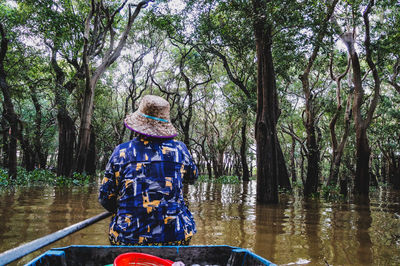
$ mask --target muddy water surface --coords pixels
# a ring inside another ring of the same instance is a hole
[[[280,204],[274,205],[262,205],[255,202],[256,185],[254,181],[247,184],[229,185],[202,183],[186,187],[186,197],[196,221],[198,232],[191,241],[192,245],[220,245],[224,244],[246,248],[269,260],[282,265],[400,265],[400,193],[387,190],[377,190],[371,193],[371,204],[335,203],[318,200],[305,200],[296,193],[292,195],[281,195]],[[58,188],[48,187],[24,188],[0,191],[0,253],[96,215],[104,211],[97,201],[98,185],[87,187]],[[49,248],[73,245],[108,245],[107,234],[109,218],[107,218],[27,256],[11,265],[22,265]]]

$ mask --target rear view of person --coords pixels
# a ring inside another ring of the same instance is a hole
[[[160,96],[148,95],[142,98],[138,110],[124,118],[125,126],[139,135],[132,140],[121,144],[116,147],[106,167],[105,174],[100,188],[99,201],[104,208],[113,213],[109,229],[109,238],[112,245],[188,245],[192,236],[196,233],[195,221],[184,201],[182,189],[182,181],[194,182],[198,177],[197,169],[189,152],[184,143],[173,139],[178,133],[170,121],[170,104]]]

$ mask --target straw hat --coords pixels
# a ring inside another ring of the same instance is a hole
[[[176,130],[170,121],[170,106],[169,102],[162,98],[158,96],[152,95],[145,95],[141,100],[137,111],[127,116],[124,121],[126,127],[131,130],[143,135],[151,137],[162,138],[171,138],[176,136],[177,132]]]

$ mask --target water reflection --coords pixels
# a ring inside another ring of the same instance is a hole
[[[324,251],[323,246],[323,238],[321,230],[322,225],[321,224],[321,213],[320,202],[316,200],[312,199],[307,199],[304,204],[302,209],[304,213],[305,235],[306,237],[307,249],[309,253],[308,255],[311,261],[316,264],[322,264],[322,262],[325,262],[325,258],[323,252]]]
[[[286,204],[284,203],[269,205],[265,205],[258,203],[256,205],[256,232],[254,250],[257,254],[265,254],[264,256],[274,262],[279,263],[277,254],[281,253],[279,249],[281,240],[280,237],[284,232],[284,224],[287,219],[284,213],[285,207],[286,209]]]
[[[359,244],[357,250],[357,257],[360,258],[360,263],[365,265],[373,263],[372,248],[372,242],[370,237],[369,230],[371,227],[372,221],[370,207],[369,205],[359,205],[361,206],[356,206],[355,211],[355,218],[356,238]]]
[[[351,203],[330,203],[315,199],[304,200],[297,191],[291,195],[281,195],[280,203],[275,205],[265,205],[256,203],[256,182],[250,182],[237,185],[226,185],[206,183],[185,186],[185,197],[196,220],[198,232],[192,240],[192,245],[229,245],[247,248],[268,259],[282,265],[304,264],[315,265],[400,265],[400,193],[387,190],[378,190],[371,194],[371,204]],[[97,186],[66,188],[25,188],[0,192],[0,252],[4,251],[53,232],[98,214],[104,211],[97,201]],[[13,264],[21,265],[51,247],[67,246],[73,244],[101,245],[108,244],[107,235],[108,218],[46,247]]]
[[[254,241],[254,236],[255,230],[254,225],[255,213],[253,205],[255,199],[248,199],[252,196],[247,192],[253,191],[251,186],[248,184],[238,186],[205,183],[190,187],[187,195],[190,209],[195,217],[198,230],[197,235],[192,239],[192,244],[208,244],[206,245],[224,244],[240,246],[245,246]]]

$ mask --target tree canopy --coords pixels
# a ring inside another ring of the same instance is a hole
[[[269,202],[276,201],[278,188],[285,189],[301,186],[306,196],[321,192],[321,187],[329,186],[345,195],[350,192],[367,197],[370,186],[387,183],[400,188],[400,6],[396,0],[384,1],[363,0],[353,1],[221,1],[217,0],[197,1],[103,1],[40,0],[36,1],[4,1],[0,3],[0,31],[1,35],[0,68],[1,101],[3,108],[1,119],[1,166],[8,170],[11,180],[16,174],[17,165],[32,170],[36,168],[52,169],[62,176],[70,176],[75,172],[93,174],[103,170],[114,146],[133,137],[133,133],[124,127],[123,120],[126,115],[136,110],[141,96],[148,94],[160,95],[171,103],[171,121],[179,131],[178,138],[186,144],[193,155],[201,173],[211,179],[223,176],[237,176],[245,181],[257,176],[259,189],[270,195],[259,200]]]

